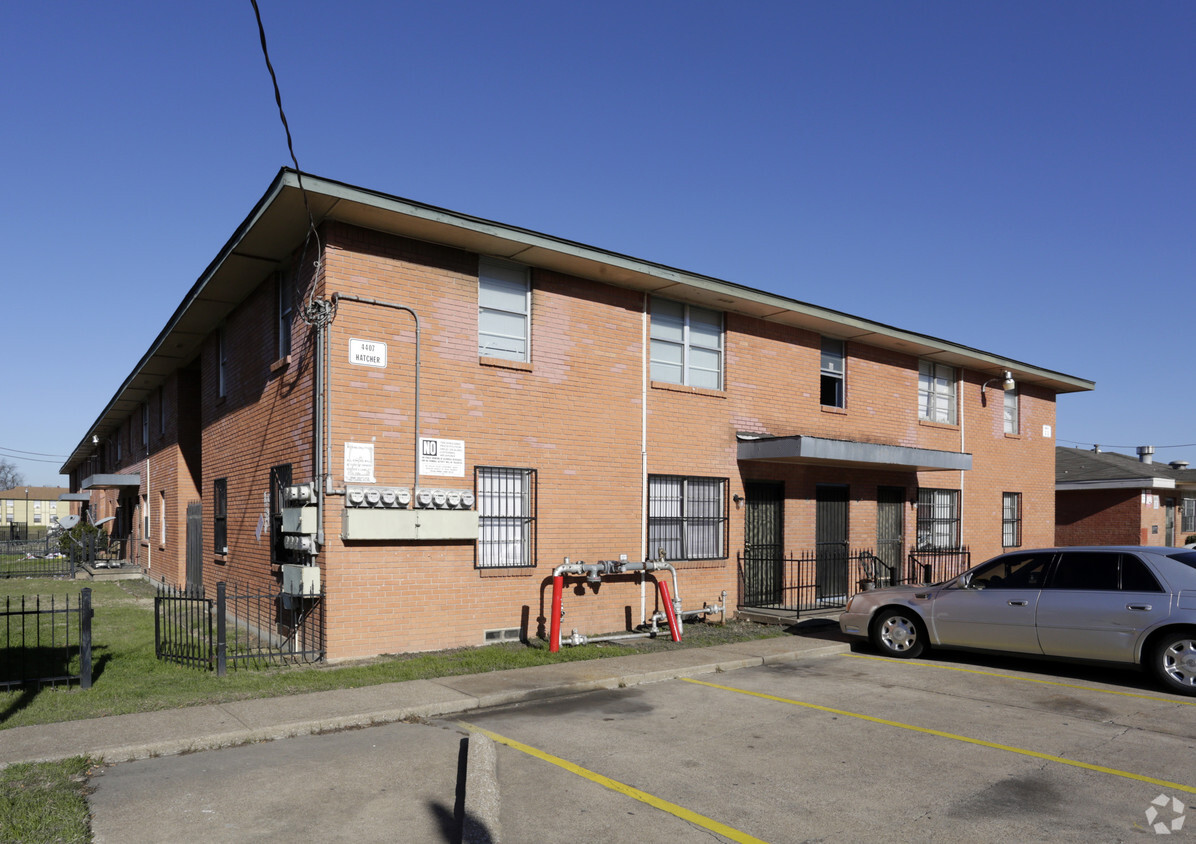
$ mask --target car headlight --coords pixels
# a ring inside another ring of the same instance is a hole
[[[856,596],[853,596],[848,599],[843,612],[850,612],[854,601]]]

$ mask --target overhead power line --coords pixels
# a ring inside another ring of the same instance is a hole
[[[29,451],[25,451],[8,447],[0,446],[0,451],[11,452],[22,455],[29,455],[62,459],[66,459],[67,455],[63,455],[51,453],[42,453]]]

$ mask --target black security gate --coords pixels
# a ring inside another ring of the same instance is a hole
[[[820,601],[829,603],[844,600],[848,590],[848,487],[843,485],[820,485],[816,489],[816,598]]]
[[[900,487],[880,486],[877,491],[877,541],[876,554],[883,563],[894,571],[900,571],[903,558],[904,535],[905,489]],[[891,585],[885,579],[876,581],[877,586]]]
[[[186,519],[186,589],[203,591],[203,545],[202,502],[195,501],[187,504]]]
[[[750,606],[765,607],[778,605],[782,602],[783,510],[783,485],[779,483],[749,482],[745,484],[745,546],[743,560],[743,603]]]

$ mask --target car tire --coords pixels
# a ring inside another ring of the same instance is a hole
[[[886,655],[901,658],[917,658],[926,650],[926,633],[920,619],[913,613],[897,608],[889,608],[878,612],[871,628],[871,639],[874,645]]]
[[[1189,695],[1196,695],[1196,631],[1183,631],[1166,635],[1156,644],[1151,657],[1152,662],[1151,667],[1156,675],[1170,690]]]

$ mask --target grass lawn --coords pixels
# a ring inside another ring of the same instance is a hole
[[[0,841],[30,844],[37,842],[91,842],[88,807],[86,797],[92,761],[84,757],[75,758],[53,763],[17,764],[0,771]]]
[[[223,679],[210,672],[159,661],[154,654],[153,584],[142,580],[97,582],[30,579],[0,581],[0,605],[7,595],[71,596],[73,602],[85,585],[93,589],[93,684],[90,690],[64,686],[0,691],[0,731],[12,727],[300,693],[465,674],[688,647],[697,647],[783,635],[780,628],[730,621],[727,625],[687,623],[683,643],[672,643],[667,636],[564,648],[557,654],[550,653],[546,642],[534,639],[530,644],[510,643],[417,654],[397,655],[349,664],[257,669],[231,668]]]

